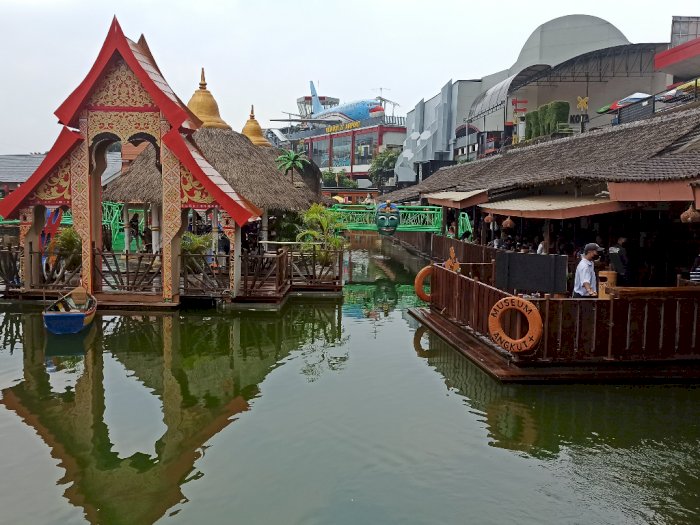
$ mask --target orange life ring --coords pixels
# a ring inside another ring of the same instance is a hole
[[[426,293],[424,290],[424,282],[427,277],[432,274],[433,270],[432,265],[425,267],[419,271],[415,278],[414,285],[414,289],[417,296],[422,300],[426,302],[430,302],[431,298],[430,294]]]
[[[536,306],[532,303],[522,298],[513,296],[504,298],[495,303],[490,312],[488,320],[489,335],[494,342],[506,350],[513,353],[519,353],[533,350],[539,342],[542,336],[543,330],[543,324],[541,316]],[[520,312],[524,315],[528,322],[528,332],[521,339],[513,339],[504,332],[502,324],[502,315],[509,310],[515,310]]]
[[[414,334],[413,341],[414,350],[419,357],[431,357],[431,352],[425,350],[422,346],[421,340],[423,336],[428,330],[426,326],[422,325],[419,326]]]

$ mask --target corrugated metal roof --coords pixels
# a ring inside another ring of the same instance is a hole
[[[29,178],[46,156],[45,154],[19,154],[17,155],[0,155],[0,183],[21,183]]]
[[[0,155],[0,183],[7,183],[20,184],[26,181],[30,177],[45,158],[47,154],[16,154],[14,155]],[[107,154],[107,166],[102,178],[103,186],[108,181],[115,177],[121,170],[121,152],[111,152]]]

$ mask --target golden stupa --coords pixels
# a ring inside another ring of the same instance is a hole
[[[205,78],[204,68],[201,69],[201,79],[199,85],[199,89],[195,91],[187,105],[190,110],[202,121],[202,127],[209,128],[232,129],[220,116],[218,105],[210,91],[206,88],[207,86]]]
[[[254,107],[251,105],[250,117],[242,129],[242,134],[246,136],[255,146],[272,147],[272,144],[264,138],[261,127],[255,118],[254,111]]]

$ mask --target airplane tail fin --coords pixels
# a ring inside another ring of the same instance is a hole
[[[310,86],[312,102],[312,111],[314,114],[322,111],[323,109],[316,91],[313,81],[310,81]]]

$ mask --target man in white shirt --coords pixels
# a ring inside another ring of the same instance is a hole
[[[576,269],[573,294],[574,298],[593,298],[597,297],[597,281],[594,266],[594,261],[600,258],[599,253],[604,250],[597,243],[589,243],[584,248],[583,254],[579,263]]]

